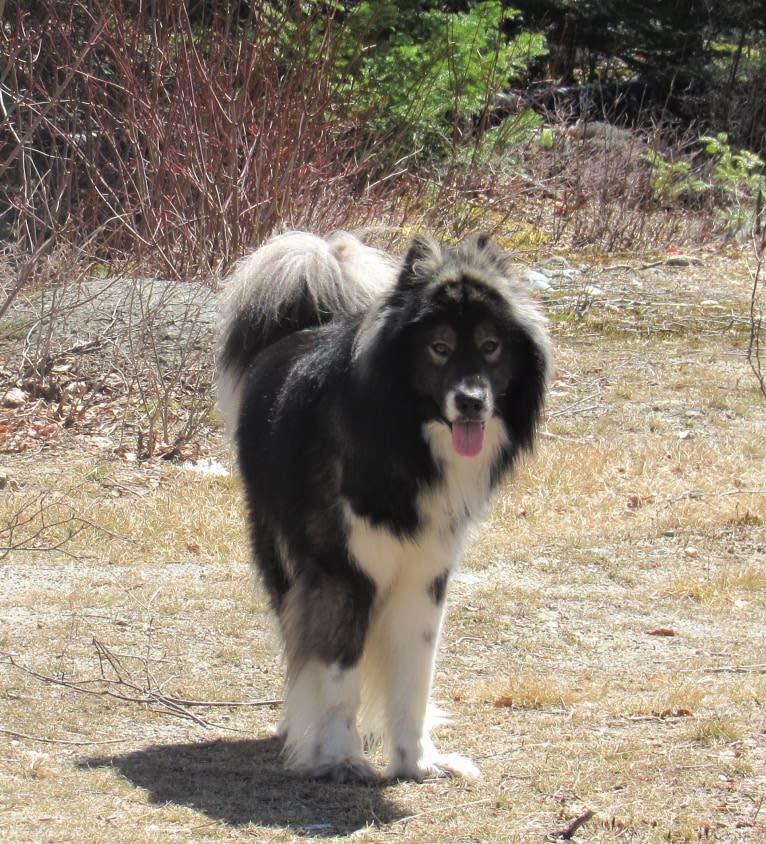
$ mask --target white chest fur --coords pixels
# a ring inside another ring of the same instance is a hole
[[[452,570],[457,564],[468,529],[479,520],[490,497],[492,468],[501,450],[508,442],[505,426],[498,420],[492,419],[487,422],[482,451],[474,457],[462,457],[454,451],[449,428],[444,423],[432,422],[424,426],[423,434],[441,471],[439,482],[419,490],[417,504],[420,526],[414,537],[404,539],[356,514],[347,502],[344,506],[349,548],[357,564],[373,581],[381,593],[387,592],[395,581],[403,580],[424,586],[446,570]]]

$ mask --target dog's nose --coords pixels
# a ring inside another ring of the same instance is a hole
[[[481,418],[486,410],[487,404],[487,398],[486,391],[480,387],[465,387],[457,390],[455,394],[455,406],[458,412],[463,418],[472,419]]]

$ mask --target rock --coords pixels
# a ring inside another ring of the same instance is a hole
[[[27,402],[27,395],[23,390],[17,387],[14,387],[7,391],[2,398],[0,403],[5,407],[16,408],[24,406]]]
[[[567,259],[563,256],[551,256],[543,262],[543,266],[554,270],[569,269],[571,266]]]
[[[534,291],[543,292],[551,290],[551,285],[548,278],[544,273],[535,270],[527,269],[520,273],[520,280],[530,289]]]
[[[562,278],[568,281],[571,281],[577,277],[580,273],[580,271],[574,268],[558,268],[547,267],[542,268],[542,272],[548,279]]]
[[[666,259],[666,265],[670,267],[687,267],[700,262],[698,259],[692,256],[681,254],[672,255]]]
[[[538,270],[549,279],[560,278],[570,281],[580,274],[580,270],[574,268],[564,256],[551,256],[542,262]]]

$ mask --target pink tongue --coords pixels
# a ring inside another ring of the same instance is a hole
[[[481,450],[483,442],[483,436],[484,432],[482,423],[475,421],[457,421],[452,424],[452,436],[453,446],[459,455],[469,457],[476,456]]]

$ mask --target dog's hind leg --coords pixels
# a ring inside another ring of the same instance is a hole
[[[481,775],[471,760],[456,754],[440,754],[434,746],[428,732],[427,715],[435,657],[444,613],[444,600],[448,574],[446,570],[423,588],[422,584],[407,584],[405,588],[397,588],[388,598],[388,604],[374,631],[373,648],[375,662],[380,662],[386,678],[386,728],[390,759],[386,774],[388,778],[421,781],[427,777],[449,775],[475,779]]]
[[[285,753],[288,767],[300,774],[342,781],[349,780],[367,781],[377,778],[376,769],[366,760],[357,726],[357,715],[360,703],[360,660],[367,631],[374,587],[370,584],[315,576],[311,579],[299,580],[287,594],[281,619],[285,637],[288,674],[283,731],[285,738]]]

